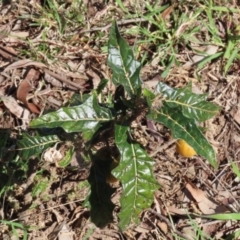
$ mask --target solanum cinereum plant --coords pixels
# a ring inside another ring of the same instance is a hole
[[[69,105],[61,108],[57,111],[48,113],[33,120],[29,126],[39,133],[33,137],[25,134],[18,144],[22,150],[21,157],[28,158],[34,155],[39,156],[44,150],[60,141],[58,134],[50,134],[56,127],[61,127],[65,132],[73,135],[78,132],[82,133],[81,137],[85,142],[85,151],[92,162],[88,181],[91,185],[91,192],[89,197],[91,218],[98,227],[103,227],[112,220],[114,205],[111,201],[111,196],[115,190],[106,181],[106,177],[111,169],[113,175],[121,182],[122,192],[120,201],[119,226],[123,230],[133,223],[138,223],[140,214],[145,209],[150,207],[153,201],[154,192],[160,187],[153,174],[153,166],[155,162],[148,154],[141,144],[137,142],[132,133],[131,122],[139,117],[163,124],[171,130],[172,137],[176,139],[182,138],[191,145],[199,155],[203,156],[213,167],[217,167],[215,152],[199,128],[198,124],[212,117],[219,111],[219,107],[212,103],[207,101],[207,94],[192,94],[191,83],[181,89],[174,89],[162,82],[158,84],[155,90],[143,89],[143,83],[140,76],[141,64],[134,59],[133,51],[122,37],[119,32],[116,22],[114,22],[111,28],[108,46],[108,64],[112,71],[112,83],[117,87],[113,97],[103,96],[102,91],[107,86],[107,80],[102,80],[101,84],[90,94],[76,95]],[[67,153],[68,157],[64,162],[65,166],[69,163],[74,152],[72,147]],[[119,163],[113,170],[113,161]]]

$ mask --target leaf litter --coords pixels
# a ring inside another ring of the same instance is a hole
[[[220,114],[204,123],[205,133],[209,140],[215,147],[219,166],[218,170],[213,170],[197,156],[187,160],[175,153],[175,144],[171,140],[171,133],[164,127],[156,123],[145,124],[141,122],[140,127],[135,128],[135,136],[138,141],[148,147],[150,155],[160,144],[167,144],[163,151],[158,152],[153,156],[156,161],[155,168],[155,175],[162,188],[155,192],[155,201],[153,208],[157,215],[147,211],[141,216],[141,223],[139,227],[131,226],[124,234],[119,231],[116,224],[110,224],[104,229],[97,228],[90,222],[88,209],[84,207],[84,201],[87,196],[88,185],[85,181],[88,176],[89,166],[80,162],[77,171],[66,170],[58,168],[47,161],[42,162],[45,178],[37,177],[38,163],[34,158],[29,163],[28,182],[19,182],[16,178],[13,190],[14,194],[7,193],[1,197],[4,203],[1,210],[9,221],[15,218],[26,225],[38,226],[37,230],[29,232],[29,239],[36,239],[46,236],[60,239],[64,234],[75,239],[105,239],[145,239],[172,238],[172,234],[176,233],[185,234],[194,230],[185,214],[195,213],[200,214],[222,213],[228,210],[239,212],[237,201],[239,197],[239,189],[232,171],[230,161],[234,162],[238,166],[240,141],[239,120],[240,109],[239,104],[240,88],[239,75],[240,69],[237,60],[227,75],[223,76],[221,69],[223,65],[221,61],[208,62],[203,69],[198,70],[192,66],[202,60],[204,55],[195,52],[207,52],[210,55],[215,54],[219,48],[206,42],[201,36],[196,34],[198,40],[203,42],[206,47],[202,50],[202,44],[194,44],[189,48],[183,47],[181,54],[177,58],[181,64],[172,66],[164,79],[161,75],[164,69],[158,64],[146,64],[142,70],[142,75],[146,75],[146,81],[151,87],[160,80],[174,87],[184,87],[190,80],[202,92],[209,92],[209,99],[219,104],[223,109]],[[0,62],[1,70],[0,87],[2,104],[0,105],[1,115],[0,125],[2,129],[11,129],[11,147],[14,149],[16,129],[27,130],[28,122],[39,114],[41,110],[46,111],[56,110],[70,99],[76,93],[82,93],[96,87],[103,77],[111,78],[106,63],[107,54],[102,54],[100,48],[103,41],[108,39],[103,33],[99,39],[98,31],[107,32],[112,21],[108,21],[112,11],[119,15],[119,20],[125,13],[122,9],[111,3],[107,4],[102,2],[96,5],[94,1],[89,1],[83,6],[77,6],[83,9],[86,8],[86,15],[90,23],[89,27],[80,26],[81,35],[77,34],[80,30],[74,31],[80,27],[73,24],[66,29],[64,34],[59,34],[56,21],[52,18],[48,24],[48,31],[44,31],[40,24],[46,24],[45,20],[37,17],[43,13],[44,7],[40,1],[33,2],[21,1],[5,5],[1,2],[0,41]],[[220,225],[213,223],[214,227],[210,230],[205,227],[212,223],[205,219],[191,219],[208,235],[221,237],[239,228],[239,224],[233,224],[229,221],[224,222]],[[170,28],[175,6],[171,5],[162,12],[162,18]],[[28,197],[34,187],[46,178],[49,186],[41,189],[41,194],[37,197]],[[124,8],[133,11],[146,9],[142,0],[135,9],[131,1],[123,1]],[[178,38],[187,30],[188,24],[179,26],[177,33]],[[1,225],[2,238],[12,234],[10,230]],[[16,8],[19,16],[29,16],[15,21]],[[133,21],[122,25],[123,30],[135,23]],[[119,198],[120,189],[113,196],[114,200]],[[29,76],[29,72],[34,72],[38,77]],[[186,195],[185,188],[189,191],[192,198]],[[179,213],[184,208],[185,218]],[[192,65],[185,70],[183,64]],[[185,177],[189,178],[189,184],[184,182]],[[45,91],[44,95],[38,95],[39,91]],[[82,155],[80,143],[78,154]],[[33,27],[32,22],[39,23]],[[220,26],[221,34],[225,34]],[[31,110],[33,106],[39,110]],[[162,58],[156,56],[157,61]],[[20,201],[23,197],[27,201]],[[118,221],[115,214],[114,221]],[[64,230],[63,235],[58,234]],[[201,81],[197,80],[201,75]],[[30,92],[34,97],[30,98]],[[68,9],[67,3],[64,7]],[[91,34],[91,29],[95,29]]]

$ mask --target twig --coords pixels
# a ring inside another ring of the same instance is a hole
[[[177,230],[173,229],[173,227],[170,221],[165,217],[155,211],[151,209],[149,209],[149,213],[150,212],[156,216],[161,220],[165,222],[169,228],[173,230],[175,233],[181,237],[186,239],[187,240],[191,240],[189,237],[182,233]]]
[[[78,84],[80,83],[76,83],[67,79],[65,78],[67,77],[64,77],[47,69],[45,69],[47,68],[43,69],[45,73],[46,73],[60,81],[64,82],[65,83],[73,86],[79,89],[84,89],[84,87],[80,85]]]
[[[157,153],[163,150],[178,140],[174,139],[172,139],[172,140],[168,142],[163,145],[162,145],[153,152],[150,154],[148,155],[151,157],[155,156]]]
[[[75,87],[78,89],[84,89],[84,87],[80,85],[79,84],[69,80],[59,74],[53,72],[45,68],[43,68],[43,71],[53,77],[57,79],[58,80]],[[5,52],[13,57],[15,61],[17,61],[21,59],[23,60],[25,59],[21,57],[16,55],[17,54],[12,53],[5,49],[0,46],[0,50],[1,50]]]

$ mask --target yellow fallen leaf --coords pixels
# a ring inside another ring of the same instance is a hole
[[[185,157],[191,157],[197,154],[196,152],[188,143],[181,139],[179,139],[176,143],[176,151],[180,154]]]

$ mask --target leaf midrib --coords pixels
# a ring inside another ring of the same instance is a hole
[[[215,111],[207,110],[203,108],[199,108],[194,106],[195,105],[190,105],[185,103],[173,100],[164,100],[167,102],[174,103],[187,107],[198,110],[198,111],[202,111],[210,113],[216,113],[219,111],[217,110]]]

